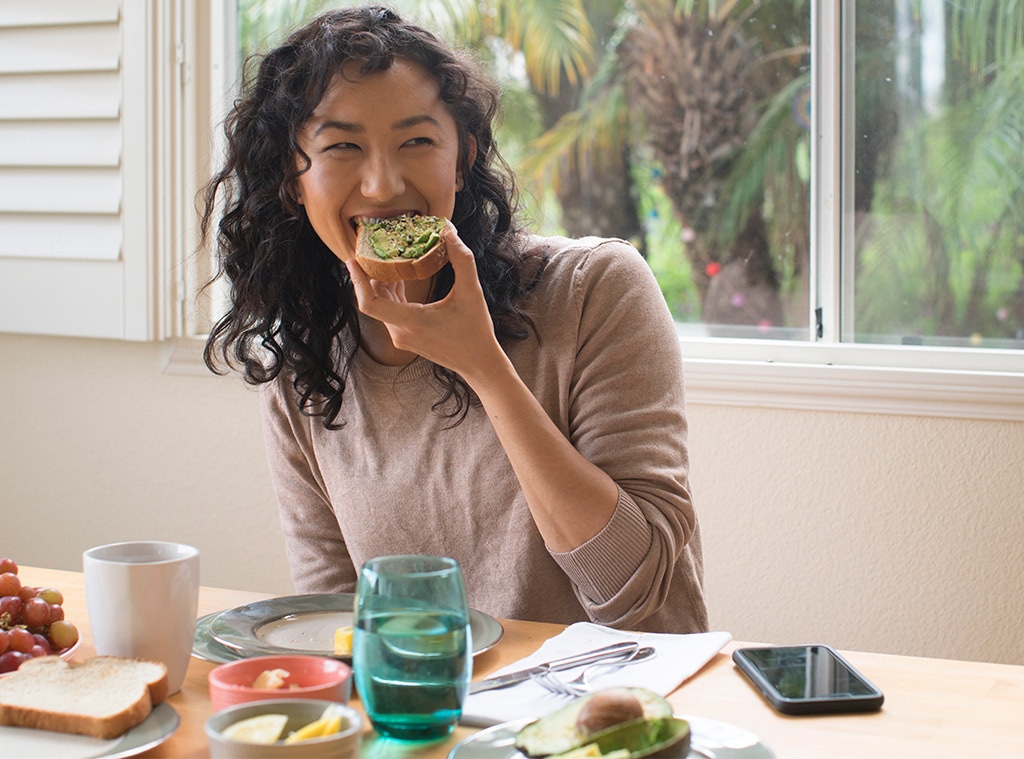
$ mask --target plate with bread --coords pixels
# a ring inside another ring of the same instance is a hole
[[[307,654],[334,657],[350,663],[354,597],[351,593],[311,594],[273,598],[245,605],[203,618],[197,623],[193,651],[193,656],[221,663],[247,657],[280,654]],[[474,655],[489,649],[499,641],[504,631],[500,622],[489,615],[470,609],[470,621]]]
[[[17,671],[0,680],[0,744],[3,755],[28,759],[32,757],[70,759],[130,757],[162,743],[173,734],[180,722],[179,714],[166,702],[168,688],[166,667],[162,663],[109,656],[97,656],[79,663],[69,662],[57,656],[43,656],[23,663]]]

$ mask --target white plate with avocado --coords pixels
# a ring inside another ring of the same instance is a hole
[[[774,753],[751,732],[739,727],[721,721],[689,715],[678,715],[690,723],[692,739],[691,746],[687,759],[703,759],[711,755],[717,759],[775,759]],[[467,738],[454,747],[448,755],[448,759],[523,759],[527,756],[517,750],[515,744],[517,732],[532,720],[527,719],[497,725],[482,730]]]

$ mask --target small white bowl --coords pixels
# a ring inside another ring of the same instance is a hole
[[[219,711],[205,721],[205,729],[212,759],[354,759],[358,757],[364,721],[359,712],[333,701],[298,699],[279,699],[238,704]],[[288,717],[282,737],[320,718],[328,706],[334,706],[343,712],[343,730],[331,735],[292,743],[258,744],[240,741],[225,737],[222,731],[236,722],[264,714],[282,714]]]

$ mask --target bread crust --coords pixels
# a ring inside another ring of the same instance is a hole
[[[152,710],[152,705],[147,698],[132,705],[119,713],[105,716],[99,716],[54,712],[26,707],[9,706],[0,704],[0,724],[19,727],[77,734],[98,739],[108,740],[122,735],[145,720]]]
[[[167,670],[163,663],[109,656],[94,657],[79,664],[67,662],[56,656],[44,656],[24,662],[16,672],[0,679],[0,724],[12,726],[79,734],[100,739],[110,739],[121,735],[144,721],[154,706],[164,701],[168,694]]]
[[[421,256],[413,259],[398,258],[382,259],[374,253],[369,240],[370,227],[364,225],[359,227],[357,234],[357,261],[369,278],[382,281],[417,280],[427,279],[437,273],[448,261],[447,249],[443,240]]]

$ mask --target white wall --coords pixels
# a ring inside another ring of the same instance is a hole
[[[713,625],[747,641],[828,642],[842,648],[1024,664],[1024,423],[707,406],[690,404],[692,479],[704,536],[706,579]],[[264,459],[254,393],[237,379],[165,374],[159,344],[0,335],[0,553],[23,563],[79,570],[81,550],[102,542],[140,538],[182,540],[201,548],[203,583],[283,594],[292,592]]]
[[[175,376],[162,373],[163,355],[159,344],[64,338],[0,335],[0,395],[4,409],[0,423],[0,552],[20,563],[81,570],[81,552],[92,545],[131,539],[162,539],[188,542],[200,548],[203,583],[283,594],[292,591],[263,453],[255,392],[235,377]]]

